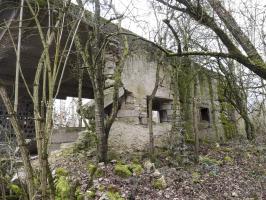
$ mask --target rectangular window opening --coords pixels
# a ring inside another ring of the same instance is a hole
[[[201,121],[210,122],[210,115],[209,108],[205,108],[201,107],[200,110],[200,117]]]
[[[172,108],[172,100],[155,97],[153,98],[152,107],[152,121],[157,124],[159,123],[170,122],[170,114],[169,114]],[[147,109],[148,107],[148,101],[147,103]]]

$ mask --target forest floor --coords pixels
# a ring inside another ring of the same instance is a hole
[[[192,146],[188,148],[186,156],[181,157],[179,156],[173,157],[168,156],[167,151],[161,150],[156,153],[156,158],[154,162],[156,170],[152,169],[148,169],[145,158],[133,158],[122,161],[118,159],[114,160],[106,165],[99,165],[104,173],[94,177],[90,186],[90,174],[88,168],[88,163],[91,163],[93,159],[90,152],[70,153],[72,152],[56,153],[52,155],[51,162],[52,169],[63,168],[69,171],[71,179],[79,182],[81,191],[86,192],[96,199],[119,199],[127,199],[162,200],[166,199],[177,200],[185,199],[190,200],[197,199],[255,199],[266,199],[266,138],[258,138],[255,142],[241,141],[234,141],[224,144],[202,144],[200,148],[200,156],[199,163],[196,164],[190,160],[192,153]],[[124,166],[129,166],[132,162],[136,163],[139,162],[145,170],[139,175],[135,175],[123,178],[115,173],[116,166],[124,162]],[[166,185],[162,184],[157,190],[154,184],[155,176],[161,176],[166,181]],[[105,194],[109,190],[115,191],[115,195],[112,197]]]

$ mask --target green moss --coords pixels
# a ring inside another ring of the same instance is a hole
[[[107,195],[110,200],[124,200],[124,198],[120,196],[122,195],[119,194],[119,192],[113,192],[109,191],[108,193],[107,191]]]
[[[57,168],[55,172],[56,176],[55,182],[56,194],[56,200],[68,200],[70,195],[71,187],[69,182],[67,178],[68,174],[68,171],[63,168]]]
[[[75,192],[75,196],[77,200],[83,200],[84,199],[84,195],[81,191],[80,187],[77,187],[76,191]]]
[[[133,154],[131,159],[132,161],[132,163],[137,164],[139,164],[141,161],[141,156],[143,155],[139,154],[135,153],[136,154]]]
[[[57,179],[56,184],[56,200],[68,200],[69,198],[71,188],[69,182],[65,176],[61,176]]]
[[[233,138],[236,134],[236,127],[235,123],[232,122],[227,115],[223,112],[222,112],[220,116],[221,121],[224,129],[225,138],[228,140]]]
[[[233,149],[229,147],[225,147],[221,149],[225,152],[232,152],[233,150]]]
[[[138,175],[142,174],[144,170],[140,164],[138,164],[134,163],[130,165],[129,168],[134,174]]]
[[[99,168],[98,168],[95,173],[95,177],[98,178],[105,176],[104,175],[104,170]]]
[[[228,164],[232,164],[233,162],[233,158],[232,158],[229,156],[225,156],[224,158],[224,162]]]
[[[193,172],[192,175],[192,179],[193,183],[199,183],[200,181],[200,177],[201,177],[200,173],[196,172]]]
[[[86,131],[82,132],[82,136],[80,137],[78,141],[75,145],[75,150],[78,151],[84,150],[86,151],[94,149],[96,149],[97,142],[97,137],[95,132],[95,128],[94,125],[91,125]]]
[[[210,115],[211,113],[212,122],[216,136],[217,141],[218,140],[222,139],[221,134],[220,136],[218,130],[217,125],[217,121],[215,113],[216,107],[214,101],[214,93],[213,89],[212,76],[208,76],[208,79],[209,93],[211,101],[211,111]]]
[[[91,163],[89,163],[87,168],[88,168],[89,175],[91,176],[95,175],[94,174],[97,170],[97,166]]]
[[[230,112],[231,114],[234,110],[234,107],[226,101],[225,97],[224,96],[224,91],[226,86],[220,81],[217,86],[218,96],[221,103],[220,104],[221,109],[220,118],[221,122],[223,126],[225,139],[231,139],[237,135],[237,127],[235,123],[231,120],[231,117]]]
[[[116,164],[114,169],[114,173],[119,176],[125,178],[132,176],[132,172],[130,170],[128,165],[118,164]]]
[[[184,128],[186,133],[186,137],[188,138],[192,138],[193,134],[192,117],[192,100],[194,85],[194,77],[195,69],[191,66],[191,62],[187,59],[182,59],[182,64],[179,71],[178,76],[178,88],[180,104],[181,117],[185,123],[184,124]]]
[[[161,190],[166,188],[167,186],[166,182],[163,176],[162,177],[158,179],[154,179],[152,185],[155,189],[160,189]]]
[[[56,176],[59,176],[57,177],[62,176],[67,176],[68,175],[68,171],[63,168],[59,167],[61,168],[57,168],[55,171]]]
[[[91,163],[89,163],[87,169],[88,167],[88,170],[90,177],[94,177],[98,178],[104,176],[104,170],[100,168],[98,168],[95,164]]]
[[[99,189],[100,192],[106,191],[105,190],[106,187],[103,185],[99,185],[98,189]]]
[[[24,193],[23,192],[22,188],[15,184],[10,184],[9,187],[9,189],[13,192],[18,196],[20,196]]]
[[[207,156],[200,156],[199,159],[200,162],[207,165],[221,165],[222,163],[222,161],[211,158],[210,158]]]
[[[107,191],[114,193],[119,192],[119,188],[115,185],[114,185],[110,184],[112,185],[107,186]]]

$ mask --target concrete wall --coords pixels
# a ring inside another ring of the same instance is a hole
[[[124,88],[126,91],[122,99],[122,103],[121,108],[118,113],[118,117],[111,128],[109,140],[110,149],[120,152],[129,151],[140,151],[145,149],[148,147],[149,137],[147,121],[147,96],[150,96],[154,87],[156,79],[156,73],[157,61],[147,54],[142,52],[133,54],[126,60],[122,76],[122,80]],[[218,81],[209,75],[205,69],[205,72],[199,71],[198,75],[199,83],[199,98],[197,106],[198,108],[199,129],[200,139],[211,141],[217,141],[224,137],[223,125],[222,125],[220,117],[220,111],[221,111],[217,88],[218,86]],[[172,105],[171,82],[171,68],[167,63],[160,69],[160,85],[156,94],[154,102],[157,112],[165,115],[160,121],[160,123],[154,123],[155,146],[167,146],[169,133],[171,129]],[[202,120],[201,108],[207,109],[209,114],[209,120]],[[177,116],[180,121],[180,127],[185,123],[181,116]],[[190,98],[189,108],[192,108],[193,104]],[[193,90],[191,90],[191,94],[193,94]],[[181,112],[179,109],[177,113]]]

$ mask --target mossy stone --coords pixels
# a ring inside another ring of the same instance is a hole
[[[158,179],[154,179],[152,184],[155,189],[160,189],[161,190],[166,188],[167,186],[167,184],[165,180],[164,176],[162,176]]]
[[[138,175],[142,174],[144,170],[140,164],[136,164],[134,163],[129,166],[129,167],[132,172],[136,175]]]
[[[119,164],[116,164],[114,169],[114,173],[119,176],[123,178],[127,178],[131,176],[132,176],[132,171],[131,173],[130,169],[128,165]]]

